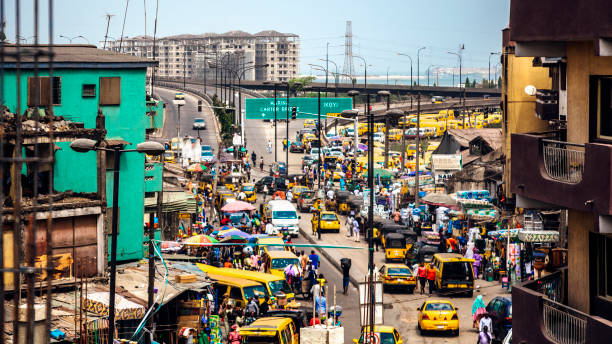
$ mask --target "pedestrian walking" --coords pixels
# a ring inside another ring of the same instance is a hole
[[[263,157],[264,156],[260,157],[260,168],[263,172],[264,168],[264,161]]]
[[[272,142],[269,140],[268,139],[267,145],[268,153],[271,154],[272,152]]]
[[[492,337],[487,326],[485,326],[484,325],[483,330],[482,329],[479,333],[477,344],[490,344],[492,341]]]
[[[313,270],[316,272],[318,269],[320,264],[320,260],[318,255],[316,254],[314,250],[311,250],[311,255],[310,253],[309,258],[312,264]]]
[[[354,240],[355,242],[359,242],[359,234],[360,228],[359,223],[356,218],[355,220],[354,218],[353,223],[353,230]]]
[[[483,300],[483,299],[482,295],[478,295],[475,299],[472,306],[473,328],[481,328],[479,324],[481,320],[480,319],[482,315],[486,313],[486,306]]]
[[[351,259],[347,258],[342,258],[341,261],[341,265],[343,277],[343,294],[347,295],[350,279],[350,274],[351,263]]]
[[[425,294],[425,286],[427,279],[427,270],[423,262],[419,262],[419,266],[417,269],[417,273],[421,294]]]
[[[426,275],[427,273],[427,279],[429,287],[429,294],[430,296],[435,288],[436,269],[434,267],[433,263],[431,263],[427,269]]]

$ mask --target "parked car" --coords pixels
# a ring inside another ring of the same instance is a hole
[[[286,191],[287,187],[286,179],[281,177],[265,176],[255,183],[255,187],[258,192],[263,192],[264,186],[267,186],[268,190],[268,194],[272,194],[276,191],[280,190],[281,191]]]
[[[309,155],[307,155],[303,157],[302,162],[302,167],[305,166],[309,166],[316,165],[318,157]]]
[[[293,153],[304,153],[305,149],[304,145],[302,142],[296,141],[298,142],[291,142],[289,150]]]
[[[508,332],[512,327],[512,301],[510,298],[498,296],[494,298],[488,303],[486,307],[486,311],[490,314],[493,321],[493,332],[496,338],[504,338]]]
[[[277,169],[279,175],[287,175],[287,166],[285,162],[276,162],[272,164],[269,170],[269,174],[272,175],[274,175]]]
[[[204,119],[205,118],[195,118],[193,122],[193,127],[192,125],[193,130],[202,130],[206,129],[206,123]]]

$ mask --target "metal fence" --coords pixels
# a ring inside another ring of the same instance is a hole
[[[559,303],[545,299],[543,301],[543,321],[545,334],[559,344],[581,344],[586,342],[587,315]]]
[[[582,179],[584,168],[584,145],[569,143],[560,141],[548,140],[543,140],[544,165],[547,173],[552,179],[563,182],[574,184],[579,183]]]

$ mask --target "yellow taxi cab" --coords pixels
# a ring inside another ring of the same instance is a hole
[[[410,157],[415,156],[416,152],[416,144],[411,144],[407,147],[407,151],[406,152],[408,157]]]
[[[292,200],[289,201],[297,202],[297,198],[298,199],[300,194],[304,191],[306,191],[311,190],[307,187],[302,185],[295,185],[291,190],[292,196]]]
[[[320,216],[322,220],[320,226],[322,231],[336,231],[336,233],[340,233],[340,221],[338,216],[335,212],[327,211],[322,211]],[[318,225],[319,217],[318,213],[315,213],[311,220],[312,227],[314,233],[318,229]]]
[[[344,172],[338,170],[334,170],[332,173],[332,177],[334,181],[338,181],[339,180],[345,176]]]
[[[266,254],[271,251],[284,251],[288,249],[284,242],[282,238],[278,236],[273,237],[266,237],[258,238],[256,242],[256,253],[261,256]]]
[[[280,277],[285,277],[284,271],[287,266],[291,265],[300,266],[299,258],[292,252],[288,251],[272,250],[263,255],[263,260],[265,263],[266,272]]]
[[[418,328],[421,335],[429,331],[450,331],[453,335],[458,336],[459,334],[459,321],[457,313],[457,309],[449,300],[426,300],[421,306],[417,308],[418,314]]]
[[[174,164],[176,160],[176,153],[172,151],[167,151],[169,150],[165,151],[163,156],[164,160],[164,162]]]
[[[242,343],[265,343],[288,344],[299,344],[299,334],[293,321],[291,318],[277,317],[264,317],[256,320],[249,325],[240,327],[239,332],[242,339]]]
[[[241,278],[225,276],[213,273],[208,273],[207,277],[213,280],[213,286],[218,298],[222,299],[225,294],[229,295],[230,299],[234,299],[235,305],[243,309],[245,308],[249,298],[257,296],[260,304],[264,302],[266,293],[265,287],[261,283]]]
[[[385,124],[383,123],[374,123],[374,132],[385,132],[386,130]]]
[[[257,196],[255,190],[255,185],[252,183],[245,183],[241,185],[240,190],[241,191],[245,193],[246,197],[246,201],[251,203],[255,203],[257,199]]]
[[[179,92],[175,93],[175,100],[184,100],[184,94],[182,92]]]
[[[387,233],[381,238],[381,242],[383,247],[385,251],[385,261],[387,262],[396,260],[397,261],[403,261],[405,257],[406,253],[408,249],[406,243],[406,239],[404,235],[400,233],[390,232],[392,233]]]
[[[304,128],[312,128],[316,127],[316,120],[314,119],[307,119],[305,120],[304,121]]]
[[[456,295],[459,293],[464,293],[470,297],[473,295],[474,285],[473,270],[472,266],[474,259],[466,258],[459,254],[453,253],[438,253],[433,256],[431,263],[436,270],[435,288],[440,294],[449,293]]]
[[[361,136],[367,133],[368,131],[368,124],[366,123],[359,123],[358,128],[358,135]]]
[[[362,327],[361,334],[359,339],[353,339],[354,344],[370,344],[374,343],[379,344],[403,344],[402,338],[399,332],[395,327],[386,325],[375,325],[373,331],[371,331],[369,326]]]
[[[256,271],[245,270],[232,268],[221,268],[209,265],[198,263],[196,263],[199,269],[207,273],[212,273],[223,276],[239,278],[255,281],[261,283],[265,288],[267,296],[274,300],[278,292],[282,292],[285,295],[288,302],[295,300],[295,295],[291,287],[287,282],[284,277],[280,277],[272,274]]]
[[[416,279],[413,275],[412,271],[407,265],[399,263],[393,263],[389,264],[386,264],[381,267],[379,272],[383,285],[383,289],[388,289],[394,287],[399,289],[408,291],[408,293],[413,293],[416,286]]]
[[[389,132],[389,140],[392,141],[400,141],[402,137],[402,130],[400,129],[390,129]]]
[[[302,141],[305,145],[311,141],[317,138],[314,134],[310,133],[305,133],[302,137]]]

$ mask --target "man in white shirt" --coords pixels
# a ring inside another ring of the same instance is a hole
[[[265,233],[269,235],[272,235],[274,231],[274,225],[270,222],[269,221],[266,225],[265,229]]]
[[[331,200],[335,199],[334,198],[334,191],[331,189],[327,191],[327,198]]]

